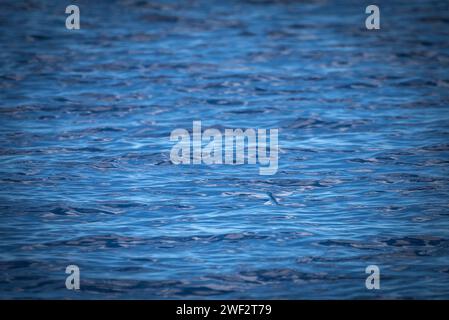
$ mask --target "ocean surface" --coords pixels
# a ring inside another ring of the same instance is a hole
[[[0,4],[0,265],[0,299],[52,298],[57,299],[385,299],[449,299],[449,3],[445,1],[376,1],[381,13],[381,30],[365,29],[365,1],[140,1],[75,1],[80,8],[81,30],[65,29],[67,1],[5,1]],[[202,121],[203,128],[279,128],[279,171],[273,176],[259,176],[259,165],[174,165],[170,160],[170,134],[176,127],[191,130],[194,119]],[[66,290],[66,266],[74,264],[80,267],[80,290]],[[366,266],[377,265],[380,270],[380,290],[366,290]]]

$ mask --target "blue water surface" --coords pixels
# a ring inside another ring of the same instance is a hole
[[[65,29],[67,1],[25,1],[3,0],[0,5],[0,293],[0,298],[245,299],[449,298],[449,6],[447,1],[375,1],[381,11],[381,30],[365,29],[367,1],[218,1],[204,0],[174,1],[76,1],[81,13],[81,30]],[[279,128],[279,171],[273,176],[260,176],[257,165],[174,165],[170,160],[170,132],[177,128],[191,129],[193,120],[201,120],[204,128]],[[81,290],[72,291],[65,289],[66,265],[77,264],[81,271]],[[381,273],[381,290],[365,289],[366,266],[378,265]]]

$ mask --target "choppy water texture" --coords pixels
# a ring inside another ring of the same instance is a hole
[[[0,175],[0,298],[339,298],[449,298],[449,110],[449,4],[445,1],[381,1],[381,31],[365,30],[365,5],[359,2],[309,1],[77,1],[81,11],[81,31],[68,31],[65,27],[67,1],[10,1],[2,1],[0,11],[1,40]],[[278,174],[260,177],[257,165],[174,166],[169,160],[171,130],[192,127],[192,120],[201,120],[204,127],[229,128],[278,128],[281,152]],[[81,268],[81,290],[76,292],[65,289],[65,267],[73,263]],[[365,290],[365,268],[372,263],[381,269],[381,290]]]

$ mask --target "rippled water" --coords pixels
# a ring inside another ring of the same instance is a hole
[[[367,31],[364,26],[366,4],[356,1],[131,1],[77,1],[81,11],[81,31],[65,30],[65,1],[9,1],[0,4],[0,73],[0,298],[427,298],[449,298],[449,112],[449,4],[445,1],[376,1],[381,10],[381,31]],[[256,166],[205,165],[175,166],[169,160],[171,130],[192,127],[192,120],[201,120],[206,128],[279,128],[280,153],[278,174],[260,177]],[[65,289],[65,267],[73,263],[81,268],[81,290],[76,292]],[[381,290],[365,290],[365,268],[372,263],[381,269]]]

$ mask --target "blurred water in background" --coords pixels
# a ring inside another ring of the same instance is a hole
[[[445,1],[376,1],[381,11],[381,31],[365,30],[365,3],[357,1],[76,1],[81,10],[81,31],[65,30],[67,1],[8,1],[0,4],[0,266],[0,298],[302,298],[449,298],[449,89],[449,4]],[[280,149],[279,170],[275,176],[259,176],[257,165],[174,166],[169,160],[171,130],[192,127],[192,120],[202,120],[204,128],[279,128]],[[65,266],[76,263],[81,269],[81,291],[75,292],[65,289]],[[365,290],[365,266],[377,264],[381,271],[381,290]]]

